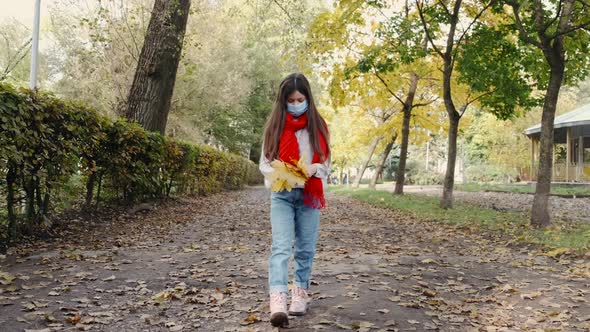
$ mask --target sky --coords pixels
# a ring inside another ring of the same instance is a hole
[[[0,0],[0,21],[4,21],[12,18],[16,19],[31,29],[33,25],[35,0]],[[56,2],[56,0],[41,0],[41,18],[49,16],[48,6]]]

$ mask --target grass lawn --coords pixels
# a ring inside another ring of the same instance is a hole
[[[490,191],[496,191],[518,193],[535,193],[535,184],[530,185],[526,184],[522,185],[516,184],[484,184],[470,183],[468,184],[456,184],[454,189],[461,191],[473,192]],[[561,195],[590,195],[590,185],[586,186],[571,186],[555,184],[551,186],[551,193]]]
[[[556,223],[545,230],[537,230],[530,227],[528,217],[523,213],[503,212],[454,201],[454,209],[443,209],[439,207],[439,198],[421,195],[406,194],[398,196],[385,191],[378,191],[367,189],[354,189],[341,186],[329,186],[328,191],[360,200],[379,207],[387,208],[414,215],[420,219],[476,229],[501,232],[520,242],[541,245],[551,250],[570,250],[578,252],[586,252],[590,250],[590,224],[568,224]]]

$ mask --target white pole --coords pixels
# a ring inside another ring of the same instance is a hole
[[[428,142],[427,140],[426,151],[426,157],[425,170],[428,171],[429,169],[429,150],[430,136]]]
[[[426,146],[426,154],[425,169],[428,173],[429,167],[429,144],[431,139],[430,132],[431,131],[427,130],[427,136],[428,138]]]
[[[40,12],[40,0],[36,0],[35,3],[34,24],[33,31],[33,38],[31,59],[30,78],[30,88],[33,90],[37,88],[37,71],[39,36]]]
[[[462,137],[461,144],[461,148],[462,158],[461,162],[462,176],[462,183],[465,184],[467,183],[467,180],[465,172],[465,156],[464,141],[464,137]]]

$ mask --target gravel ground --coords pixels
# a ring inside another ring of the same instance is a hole
[[[533,201],[533,194],[527,194],[508,193],[490,192],[471,192],[455,191],[454,196],[456,200],[488,208],[504,210],[529,212]],[[552,218],[570,222],[583,222],[590,223],[590,198],[565,198],[552,196],[550,199]],[[428,195],[431,196],[442,196],[442,186],[406,186],[403,190],[407,193]],[[382,190],[393,191],[394,188],[392,184],[377,185],[377,189]]]

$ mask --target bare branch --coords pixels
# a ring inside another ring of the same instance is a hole
[[[406,105],[404,101],[393,91],[391,89],[387,83],[376,70],[374,72],[376,76],[384,85],[390,94],[397,100],[405,107]]]
[[[453,12],[450,18],[451,20],[449,31],[447,37],[447,42],[445,55],[450,56],[453,49],[454,44],[455,40],[455,35],[457,24],[459,20],[459,13],[462,1],[460,0],[456,0],[454,5]]]
[[[557,34],[559,34],[568,30],[569,30],[571,21],[571,16],[573,12],[574,6],[574,0],[566,0],[563,4],[562,12],[561,16],[559,20]],[[584,26],[588,24],[589,23],[585,23],[581,25]]]
[[[386,12],[385,14],[381,8],[377,7],[377,9],[384,19],[389,19],[390,17],[391,16],[386,14]]]
[[[448,16],[452,16],[452,14],[446,6],[443,1],[440,0],[438,1],[439,3],[443,8]]]
[[[390,108],[386,108],[385,112],[382,119],[384,123],[390,119],[391,117],[397,113],[398,113],[398,110],[392,107],[388,107]]]
[[[31,47],[32,39],[33,38],[29,38],[16,52],[13,57],[10,58],[2,74],[0,74],[0,81],[2,81],[8,77],[8,76],[18,65],[27,55]],[[8,45],[8,40],[7,43]]]
[[[557,8],[557,10],[556,14],[553,19],[552,19],[545,25],[544,30],[545,32],[560,16],[560,15],[562,7],[562,0],[559,0]]]
[[[493,89],[491,90],[481,94],[478,96],[470,100],[468,98],[464,106],[467,107],[478,100],[484,97],[485,96],[492,94],[497,91],[497,89]],[[463,113],[459,116],[462,116],[464,112],[463,110]]]
[[[139,54],[140,54],[139,44],[137,42],[135,37],[134,32],[131,28],[128,21],[128,7],[126,6],[123,14],[125,23],[128,29],[132,39],[134,45],[138,55]]]
[[[423,13],[423,6],[420,5],[418,1],[420,0],[416,0],[416,4],[421,21],[427,37],[436,53],[438,53],[441,58],[444,58],[444,55],[436,45],[435,45],[429,30],[425,19]]]
[[[119,37],[121,42],[125,48],[129,53],[133,59],[137,62],[139,61],[138,57],[140,54],[141,53],[134,54],[133,50],[130,47],[125,41],[125,40],[118,30],[117,28],[113,28],[113,29],[117,35]]]
[[[459,112],[458,111],[459,115],[458,114],[459,118],[463,118],[462,117],[466,111],[469,105],[470,104],[465,104],[461,106]]]
[[[351,52],[351,53],[356,54],[361,56],[364,55],[363,53],[352,48],[350,44],[346,44],[343,46]],[[356,40],[355,41],[356,43]]]
[[[542,45],[541,49],[546,49],[550,45],[550,41],[547,37],[544,28],[546,24],[545,21],[543,5],[541,0],[534,0],[534,7],[535,5],[534,14],[534,20],[538,37],[539,37],[541,45]]]
[[[590,20],[588,20],[588,21],[578,25],[572,26],[567,29],[563,31],[560,31],[555,34],[554,35],[549,37],[549,39],[554,39],[563,35],[565,35],[577,30],[583,29],[584,30],[590,28]]]
[[[141,8],[141,14],[140,12],[142,30],[143,37],[145,38],[145,37],[147,30],[145,22],[146,15],[144,13],[146,9],[146,5],[145,7],[142,3]]]
[[[496,0],[491,0],[474,18],[470,23],[467,28],[467,29],[464,30],[462,34],[457,41],[456,45],[460,45],[462,41],[466,35],[469,30],[471,29],[472,25],[476,23],[483,14],[495,1]]]
[[[275,0],[272,1],[285,13],[285,15],[291,20],[289,21],[293,21],[293,19],[287,10],[281,5],[279,1]]]
[[[413,104],[412,107],[413,108],[421,107],[430,105],[439,99],[439,97],[435,97],[435,98],[423,103],[421,103]]]
[[[516,23],[519,30],[519,34],[522,39],[526,42],[535,46],[539,48],[543,47],[539,41],[531,37],[526,30],[522,21],[520,17],[519,10],[520,6],[518,2],[516,1],[509,1],[508,4],[512,7]]]

